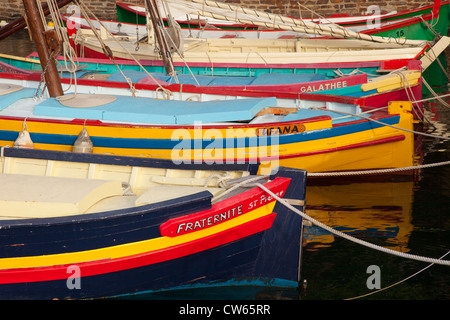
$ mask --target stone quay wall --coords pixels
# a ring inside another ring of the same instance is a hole
[[[295,0],[247,0],[243,1],[233,0],[223,0],[226,2],[235,5],[242,5],[246,7],[263,11],[292,16],[297,17],[311,17],[311,10],[322,16],[330,16],[336,14],[346,14],[351,15],[360,14],[364,14],[369,6],[374,5],[378,5],[382,13],[397,10],[397,11],[411,9],[421,6],[434,4],[432,0],[410,0],[406,1],[396,0],[301,0],[302,7],[297,4],[301,1]],[[115,0],[83,0],[86,5],[101,19],[117,20]],[[0,0],[0,20],[11,21],[23,14],[23,5],[22,0]],[[125,0],[120,2],[127,2],[135,4],[143,4],[145,0]]]

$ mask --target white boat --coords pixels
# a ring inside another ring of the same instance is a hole
[[[386,38],[362,34],[332,26],[319,26],[311,22],[306,22],[300,19],[288,19],[284,18],[280,21],[274,21],[278,16],[269,15],[259,17],[255,23],[259,23],[264,26],[273,26],[273,28],[324,36],[331,36],[336,38],[330,39],[242,39],[236,38],[206,39],[184,38],[178,25],[173,21],[169,31],[160,24],[155,23],[163,16],[157,11],[157,5],[149,2],[147,7],[152,18],[152,29],[148,28],[148,38],[146,43],[115,38],[111,33],[100,36],[91,23],[91,34],[78,30],[73,39],[74,44],[81,46],[86,57],[100,57],[105,50],[113,57],[123,59],[133,59],[130,54],[137,60],[161,60],[160,52],[164,52],[163,57],[170,54],[166,51],[170,49],[173,62],[181,61],[185,63],[227,63],[231,65],[241,63],[285,64],[302,63],[318,63],[391,60],[400,59],[414,59],[420,56],[428,45],[428,41]],[[207,14],[215,11],[215,7],[208,8],[209,1],[203,6],[197,3],[190,3],[202,9]],[[166,48],[156,49],[161,46],[160,41],[166,42]],[[245,13],[244,16],[249,15],[249,19],[254,19],[252,15]],[[210,5],[219,5],[212,1]],[[156,38],[158,45],[154,44]],[[337,37],[350,39],[339,39]]]

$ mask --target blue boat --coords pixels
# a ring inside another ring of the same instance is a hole
[[[275,294],[296,299],[300,274],[302,218],[279,203],[266,191],[257,186],[246,187],[247,182],[259,183],[281,198],[304,200],[306,171],[282,168],[265,177],[252,175],[257,171],[258,164],[208,165],[204,163],[175,165],[172,161],[154,159],[10,148],[2,148],[3,171],[0,176],[2,213],[0,223],[0,299],[57,299],[128,298],[154,294],[164,294],[166,298],[181,292],[208,290],[232,295],[242,293],[241,286],[248,288],[251,295],[239,298],[252,299]],[[297,201],[296,208],[303,209],[302,201]],[[18,189],[26,192],[17,194]]]

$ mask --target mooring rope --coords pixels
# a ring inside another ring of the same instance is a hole
[[[354,237],[334,229],[322,223],[307,215],[300,210],[294,207],[286,201],[280,197],[263,185],[259,183],[255,183],[255,185],[262,189],[274,198],[280,203],[313,224],[322,228],[336,235],[356,243],[367,247],[373,249],[390,254],[401,257],[424,262],[450,266],[450,260],[444,260],[433,258],[415,255],[407,253],[397,251],[373,244],[363,240]]]
[[[311,177],[324,177],[341,176],[364,175],[376,174],[391,173],[403,171],[416,170],[426,168],[436,167],[439,166],[450,165],[450,161],[442,161],[444,162],[433,163],[429,164],[417,165],[406,167],[395,168],[377,169],[370,170],[350,171],[325,172],[315,172],[306,174]]]
[[[440,136],[435,135],[417,131],[407,129],[388,124],[381,121],[376,120],[369,117],[358,114],[341,111],[335,110],[328,110],[330,111],[351,116],[359,117],[366,120],[370,121],[386,126],[403,131],[428,137],[433,138],[439,139],[450,140],[450,137],[446,137]],[[322,108],[316,107],[312,107],[308,109],[317,110],[325,110]]]

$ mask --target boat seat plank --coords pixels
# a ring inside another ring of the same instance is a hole
[[[276,98],[262,98],[199,102],[193,101],[193,102],[170,100],[162,100],[121,96],[117,96],[115,100],[109,103],[103,105],[86,108],[75,108],[63,106],[59,101],[54,98],[50,98],[36,105],[34,112],[35,115],[85,119],[132,122],[139,123],[176,124],[192,124],[196,121],[200,121],[204,123],[212,122],[235,121],[247,121],[252,119],[258,112],[267,107],[272,107],[277,105]]]
[[[84,213],[90,207],[97,202],[105,198],[115,196],[122,195],[122,183],[118,181],[113,181],[86,179],[68,178],[46,176],[11,174],[0,174],[0,205],[2,212],[0,215],[4,216],[8,211],[12,216],[20,212],[24,216],[13,216],[16,218],[41,218],[48,217],[65,216]]]

